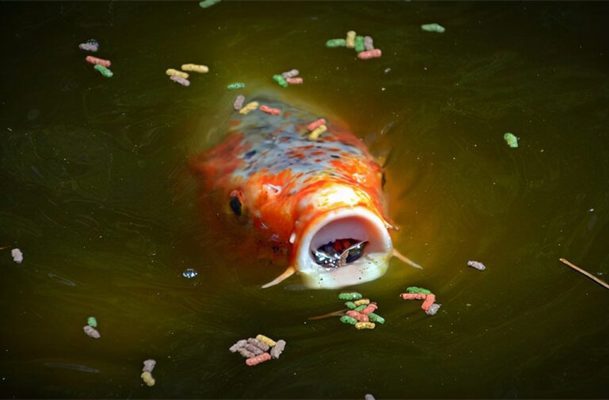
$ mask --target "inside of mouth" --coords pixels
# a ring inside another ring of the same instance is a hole
[[[340,238],[320,246],[316,250],[312,251],[313,260],[319,265],[325,268],[339,268],[356,261],[363,256],[366,248],[369,242],[350,238]]]

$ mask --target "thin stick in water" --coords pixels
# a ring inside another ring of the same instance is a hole
[[[317,320],[332,317],[339,316],[343,316],[347,310],[348,309],[344,309],[342,310],[336,311],[317,316],[309,317],[308,320]]]
[[[602,286],[608,289],[609,289],[609,284],[602,280],[596,277],[590,273],[577,266],[573,264],[569,261],[563,258],[560,258],[559,261],[577,271],[583,274],[589,278],[593,280]]]

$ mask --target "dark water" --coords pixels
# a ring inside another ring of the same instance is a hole
[[[372,392],[377,398],[498,397],[609,397],[609,292],[557,262],[563,256],[602,278],[609,276],[609,97],[607,3],[520,3],[224,2],[203,10],[195,3],[4,3],[0,4],[1,47],[0,170],[0,248],[0,300],[0,397],[357,398]],[[247,82],[246,95],[273,90],[284,100],[313,105],[348,122],[377,155],[388,155],[387,186],[392,218],[403,228],[394,238],[398,248],[426,267],[421,272],[394,262],[385,277],[357,288],[378,302],[387,324],[362,333],[331,319],[307,322],[307,317],[341,308],[334,291],[299,290],[297,277],[269,290],[258,289],[283,269],[238,253],[239,244],[227,233],[202,223],[201,208],[210,208],[186,166],[189,158],[222,136],[235,93],[224,88],[231,81]],[[251,369],[226,349],[238,339],[261,333],[288,340],[287,350],[280,359]],[[324,42],[351,29],[373,36],[384,57],[360,62],[349,49],[325,49]],[[443,305],[436,317],[427,317],[415,303],[400,301],[397,296],[409,284],[431,288]],[[99,57],[112,59],[115,76],[106,80],[87,64],[77,44],[91,37],[101,41]],[[190,61],[211,66],[209,75],[194,75],[189,89],[170,82],[163,71]],[[302,87],[276,88],[270,76],[291,68],[299,68],[306,82]],[[138,374],[145,358],[157,359],[154,388],[143,386]],[[89,314],[97,317],[102,338],[95,342],[81,332]],[[442,34],[422,32],[421,23],[438,22],[448,29]],[[520,148],[509,149],[502,137],[508,130],[520,137]],[[10,247],[22,248],[26,260],[20,265],[11,262]],[[489,267],[482,273],[465,266],[467,259],[481,260]],[[190,266],[200,273],[191,281],[180,276]]]

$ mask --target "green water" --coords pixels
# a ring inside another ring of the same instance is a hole
[[[563,256],[606,280],[609,274],[609,97],[607,3],[514,3],[224,2],[203,10],[195,3],[0,3],[1,49],[0,150],[1,154],[0,241],[0,265],[0,397],[241,398],[360,398],[370,392],[378,398],[609,397],[609,291],[557,262]],[[397,247],[425,267],[421,272],[394,261],[385,277],[356,288],[378,302],[387,323],[373,331],[357,331],[334,320],[307,321],[307,317],[340,309],[336,291],[302,290],[296,277],[269,290],[258,289],[283,269],[240,253],[232,234],[204,223],[200,211],[211,208],[187,167],[188,159],[223,136],[235,94],[224,87],[234,80],[248,83],[244,95],[273,91],[284,100],[311,105],[348,122],[376,154],[387,156],[387,194],[393,219],[403,228],[394,238]],[[251,369],[226,349],[237,340],[261,333],[288,341],[282,358]],[[350,49],[325,49],[325,40],[342,36],[349,29],[373,36],[384,57],[360,62]],[[400,301],[398,294],[411,284],[432,289],[443,306],[435,317],[426,316],[415,302]],[[97,56],[111,60],[114,78],[106,79],[86,63],[77,45],[91,37],[101,42]],[[209,65],[211,73],[193,76],[188,89],[169,81],[163,71],[191,62]],[[277,88],[271,75],[297,67],[306,82],[301,87]],[[139,376],[145,358],[156,358],[156,387],[144,387]],[[89,315],[97,317],[101,340],[86,338],[81,329]],[[419,25],[435,21],[447,27],[444,34],[422,32]],[[509,131],[520,137],[520,148],[510,149],[502,138]],[[468,259],[483,261],[488,269],[481,273],[465,266]],[[24,263],[12,263],[11,247],[23,249]],[[200,273],[189,281],[180,274],[188,266]]]

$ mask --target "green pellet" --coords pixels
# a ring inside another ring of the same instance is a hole
[[[350,302],[345,302],[345,306],[350,309],[354,309],[358,306],[353,302],[352,302],[348,301]]]
[[[427,289],[416,287],[409,287],[406,289],[407,293],[428,294],[432,294],[432,292]]]
[[[344,39],[331,39],[326,42],[326,47],[331,48],[341,47],[345,47],[346,45],[346,40]]]
[[[91,316],[87,318],[87,324],[91,327],[96,328],[97,326],[97,321],[95,317]]]
[[[245,83],[241,82],[234,82],[227,85],[227,89],[231,90],[242,89],[240,88],[245,88]]]
[[[287,87],[288,86],[288,82],[286,80],[282,75],[278,74],[274,75],[273,76],[273,80],[283,87]]]
[[[355,325],[357,322],[357,320],[349,316],[345,316],[347,315],[340,317],[340,321],[345,324]]]
[[[98,64],[94,66],[94,69],[100,72],[104,77],[109,78],[113,76],[113,74],[111,70],[101,65]]]
[[[348,300],[346,301],[353,300],[358,300],[364,297],[363,296],[363,295],[357,292],[343,292],[338,295],[339,300]]]
[[[518,148],[518,137],[516,137],[513,133],[507,132],[506,132],[503,137],[509,147],[514,148]]]
[[[366,305],[359,305],[361,306],[357,306],[354,310],[360,312],[366,308],[368,306]]]
[[[355,44],[354,48],[357,53],[361,52],[365,50],[364,41],[364,37],[362,36],[356,36],[355,40]]]
[[[212,6],[215,4],[220,2],[220,0],[205,0],[198,3],[201,8],[207,8]]]
[[[385,319],[379,315],[378,315],[374,313],[370,313],[369,312],[368,317],[370,321],[376,323],[383,324],[385,323]]]

